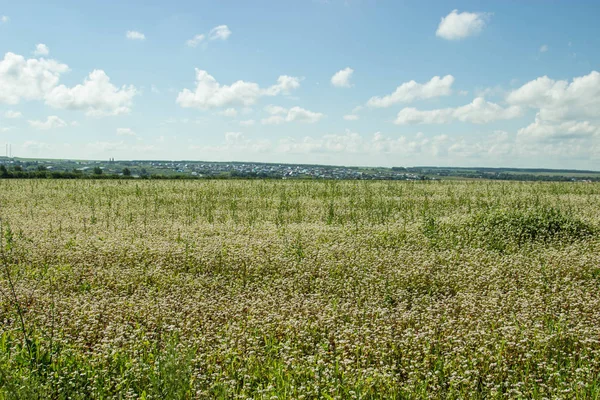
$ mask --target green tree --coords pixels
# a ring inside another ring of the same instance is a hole
[[[123,169],[122,172],[124,176],[131,176],[131,171],[127,167]]]
[[[0,177],[7,177],[8,175],[8,171],[4,165],[0,165]]]
[[[101,168],[99,167],[94,167],[93,173],[96,175],[101,175],[103,172]]]
[[[19,165],[15,165],[14,167],[14,171],[18,172],[22,172],[23,170],[21,166]]]

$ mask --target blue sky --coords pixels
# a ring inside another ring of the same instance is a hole
[[[556,1],[433,1],[423,2],[331,0],[327,1],[143,1],[111,2],[109,7],[105,1],[25,1],[0,4],[0,145],[12,143],[13,154],[20,157],[227,160],[395,166],[402,165],[501,166],[600,169],[600,38],[600,3]]]

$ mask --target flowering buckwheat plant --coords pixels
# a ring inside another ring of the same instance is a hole
[[[0,267],[0,398],[85,399],[390,399],[599,398],[600,387],[600,185],[571,183],[296,181],[116,181],[0,180],[0,213],[2,232]]]

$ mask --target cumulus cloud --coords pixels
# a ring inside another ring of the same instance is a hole
[[[540,53],[544,53],[548,51],[549,50],[549,46],[545,44],[541,46],[539,50]]]
[[[447,75],[442,78],[438,76],[434,76],[430,81],[422,84],[413,80],[404,83],[396,88],[392,94],[381,97],[373,97],[367,102],[367,106],[374,108],[382,108],[389,107],[397,103],[408,103],[420,99],[428,99],[437,97],[450,95],[452,91],[452,85],[455,78],[451,75]]]
[[[116,131],[118,136],[124,136],[137,137],[137,135],[135,131],[134,131],[130,128],[117,128],[117,130]]]
[[[126,38],[130,40],[138,40],[142,41],[146,39],[145,35],[143,33],[136,31],[127,31],[126,34]]]
[[[5,23],[9,22],[10,18],[8,16],[2,15],[0,18],[0,23]]]
[[[298,153],[302,154],[311,153],[339,153],[367,155],[380,155],[384,154],[401,155],[411,155],[423,153],[433,155],[447,154],[449,146],[454,142],[446,135],[439,135],[429,138],[419,134],[412,138],[404,136],[393,138],[377,132],[370,137],[361,135],[358,133],[347,130],[342,134],[327,134],[320,137],[312,137],[306,136],[300,139],[286,138],[281,139],[276,147],[277,153]]]
[[[212,76],[205,70],[196,69],[196,87],[192,90],[186,88],[178,94],[177,100],[177,104],[184,108],[196,108],[204,110],[211,108],[238,105],[249,106],[255,104],[260,97],[267,96],[275,96],[282,93],[286,94],[300,86],[300,79],[288,76],[280,76],[276,84],[264,89],[260,87],[257,83],[239,80],[230,85],[222,85]]]
[[[87,115],[92,116],[104,116],[125,114],[130,113],[133,99],[137,92],[135,88],[131,85],[119,88],[112,84],[109,78],[103,70],[93,70],[83,83],[71,88],[61,85],[54,88],[45,96],[46,103],[53,107],[62,109],[85,110]]]
[[[315,123],[322,119],[325,115],[321,113],[310,111],[297,106],[289,109],[286,109],[282,107],[270,105],[264,108],[271,116],[260,121],[264,125],[280,124],[286,122],[292,122]]]
[[[68,66],[54,60],[38,59],[25,59],[23,56],[8,52],[0,62],[0,99],[0,103],[11,104],[17,104],[22,100],[41,100],[58,84],[61,75],[69,71]]]
[[[483,124],[492,122],[498,120],[503,120],[516,118],[522,115],[521,107],[517,106],[510,106],[505,108],[495,103],[489,102],[481,97],[477,97],[469,104],[454,108],[448,108],[422,111],[415,108],[404,108],[398,114],[395,123],[400,125],[409,124],[447,124],[455,121],[468,122],[478,124]]]
[[[287,75],[283,75],[278,77],[277,83],[268,88],[264,91],[265,95],[270,96],[275,96],[282,93],[284,94],[288,94],[292,91],[300,87],[300,78],[288,76]]]
[[[526,83],[517,89],[509,93],[506,99],[509,104],[536,110],[536,116],[534,122],[518,130],[517,136],[521,151],[540,156],[565,157],[583,158],[600,156],[598,143],[600,139],[600,73],[593,70],[590,74],[573,78],[570,82],[566,80],[554,80],[546,76],[541,77]]]
[[[241,151],[248,152],[263,152],[271,150],[276,154],[288,153],[293,154],[306,154],[310,153],[327,155],[328,154],[380,155],[384,154],[401,155],[410,155],[422,153],[434,155],[444,154],[448,152],[449,147],[458,142],[459,139],[451,139],[446,135],[440,135],[428,138],[419,133],[412,138],[403,136],[396,138],[390,137],[377,132],[370,136],[365,136],[347,129],[344,133],[334,133],[316,137],[306,136],[299,138],[282,138],[275,142],[264,140],[253,140],[246,138],[242,132],[226,132],[224,144],[217,146],[193,146],[193,148],[206,151],[221,152]]]
[[[436,36],[440,37],[447,40],[459,40],[471,36],[477,35],[482,31],[490,17],[490,13],[480,13],[462,12],[460,13],[455,9],[446,16],[441,18],[441,21],[436,32]]]
[[[36,45],[36,49],[34,50],[33,54],[37,56],[47,56],[49,53],[49,48],[44,44],[41,43]]]
[[[557,124],[540,120],[538,117],[535,122],[518,131],[519,138],[529,140],[538,141],[582,139],[591,139],[595,137],[600,137],[600,126],[592,124],[588,121],[568,121]]]
[[[86,110],[87,114],[96,116],[124,114],[129,112],[133,98],[137,92],[133,86],[125,86],[118,88],[111,83],[109,78],[103,70],[96,70],[91,73],[84,83],[71,88],[59,84],[61,75],[69,71],[69,66],[50,59],[26,59],[22,56],[10,52],[5,54],[4,59],[0,61],[0,103],[11,104],[17,104],[24,100],[44,100],[46,104],[55,108],[74,109],[81,109]]]
[[[344,116],[343,119],[349,121],[355,121],[359,119],[359,116],[353,114],[349,114]]]
[[[212,40],[227,40],[229,36],[230,36],[232,32],[231,31],[228,27],[227,25],[220,25],[215,27],[210,31],[209,35],[209,39]]]
[[[246,154],[253,152],[267,153],[279,156],[283,154],[299,155],[299,160],[312,160],[317,163],[325,162],[346,163],[350,159],[358,162],[379,163],[383,162],[395,164],[400,156],[405,160],[426,160],[435,157],[441,160],[451,160],[464,162],[466,158],[478,163],[492,161],[501,164],[511,161],[529,162],[532,156],[555,156],[564,160],[583,160],[599,156],[600,147],[584,139],[567,141],[558,139],[549,140],[545,142],[531,141],[524,137],[504,131],[496,131],[487,134],[483,133],[474,138],[458,135],[426,135],[422,133],[402,136],[388,135],[378,132],[371,134],[362,134],[349,130],[339,133],[331,133],[319,136],[285,137],[275,140],[259,140],[247,138],[240,132],[226,132],[224,143],[216,146],[199,145],[192,148],[227,157],[234,151]],[[573,127],[574,131],[591,129],[584,127]]]
[[[352,68],[348,67],[337,72],[332,76],[331,81],[332,85],[339,87],[347,88],[352,86],[350,80],[354,71]]]
[[[17,111],[9,110],[7,111],[6,111],[4,115],[6,118],[13,119],[21,118],[22,117],[22,113]]]
[[[203,34],[197,34],[186,42],[187,46],[194,48],[204,41],[205,37],[205,35]]]
[[[523,106],[538,109],[538,119],[549,121],[561,121],[579,119],[600,119],[600,73],[593,70],[590,74],[574,78],[570,83],[565,80],[554,80],[546,76],[540,77],[525,84],[507,95],[507,100],[510,104]]]
[[[46,120],[47,121],[31,120],[28,121],[29,125],[34,128],[40,130],[47,130],[64,127],[68,126],[67,122],[66,122],[57,116],[48,116]]]

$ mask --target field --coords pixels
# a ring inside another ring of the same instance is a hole
[[[600,184],[439,181],[435,182],[285,181],[118,181],[0,180],[0,216],[2,220],[2,250],[0,288],[0,398],[97,399],[204,399],[221,398],[244,399],[566,398],[600,398]]]

